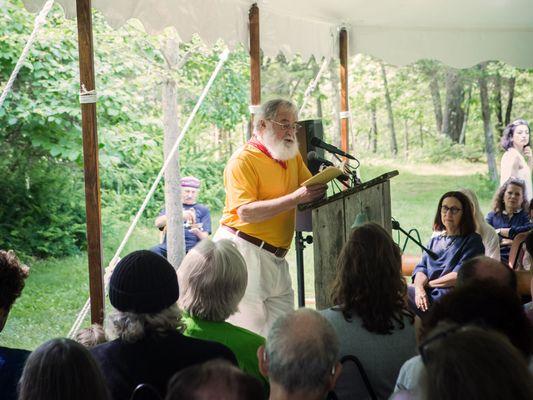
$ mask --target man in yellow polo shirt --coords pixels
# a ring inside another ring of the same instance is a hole
[[[299,154],[296,134],[297,111],[295,105],[286,100],[276,99],[264,103],[255,115],[253,138],[233,154],[224,171],[224,184],[226,191],[226,200],[220,226],[214,239],[228,238],[235,242],[247,263],[248,275],[248,285],[238,311],[228,321],[265,336],[276,318],[294,308],[294,293],[285,256],[290,246],[294,231],[296,205],[319,199],[325,194],[327,185],[304,187],[299,185],[312,176]]]

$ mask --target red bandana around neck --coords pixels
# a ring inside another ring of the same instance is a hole
[[[253,137],[246,143],[249,145],[256,148],[272,159],[279,164],[285,169],[287,169],[287,162],[285,161],[278,160],[274,159],[268,149],[260,142],[254,137]]]

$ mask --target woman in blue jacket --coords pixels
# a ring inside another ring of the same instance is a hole
[[[527,201],[524,195],[526,186],[522,179],[511,177],[499,188],[494,197],[493,202],[493,210],[487,214],[486,221],[495,228],[500,237],[500,253],[502,262],[507,264],[509,256],[512,239],[519,233],[526,232],[533,229],[533,224],[531,224],[529,218]]]
[[[440,232],[431,239],[428,248],[432,252],[431,256],[424,252],[421,262],[415,268],[412,275],[413,285],[409,287],[409,305],[413,312],[422,315],[429,309],[430,304],[437,300],[454,287],[458,272],[463,262],[475,256],[485,254],[481,236],[475,232],[476,227],[471,208],[471,204],[466,195],[458,191],[452,191],[444,194],[439,201],[432,230]]]

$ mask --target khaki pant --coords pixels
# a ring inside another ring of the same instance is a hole
[[[275,320],[281,315],[294,309],[294,293],[287,261],[240,238],[223,228],[219,228],[214,236],[214,240],[227,239],[232,240],[238,248],[246,262],[248,273],[248,282],[245,294],[239,305],[239,311],[228,319],[230,323],[245,328],[265,337]]]

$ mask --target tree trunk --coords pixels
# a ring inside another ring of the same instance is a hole
[[[167,259],[177,270],[185,254],[185,249],[183,223],[183,214],[181,196],[179,156],[177,151],[165,172],[164,178],[165,182],[165,204],[167,220]],[[178,120],[177,82],[172,78],[169,72],[163,83],[162,96],[164,131],[164,157],[166,159],[179,135]],[[175,38],[168,38],[163,51],[169,71],[177,65],[179,58],[179,44]]]
[[[512,76],[509,80],[508,85],[508,100],[506,109],[505,120],[505,126],[509,124],[511,121],[512,108],[513,104],[514,96],[514,91],[516,82],[516,78]]]
[[[490,178],[496,183],[498,180],[498,176],[496,168],[496,164],[494,150],[494,138],[490,118],[490,107],[486,75],[485,76],[486,68],[486,63],[482,63],[479,67],[480,71],[478,82],[480,90],[481,110],[484,128],[485,140],[485,148]]]
[[[317,116],[318,119],[322,119],[323,117],[323,113],[321,99],[319,94],[316,98]],[[319,92],[319,86],[317,83],[317,92]]]
[[[432,75],[430,79],[430,84],[429,84],[433,105],[436,123],[437,132],[442,133],[443,118],[442,107],[438,77],[437,71],[435,70]]]
[[[462,104],[464,99],[464,93],[463,80],[459,71],[452,68],[448,68],[446,76],[446,101],[443,121],[442,132],[454,142],[458,143],[464,119],[464,112],[462,108]]]
[[[501,84],[501,77],[498,71],[495,76],[494,83],[495,87],[494,88],[494,96],[495,112],[497,120],[496,128],[500,137],[502,133],[504,128],[502,113],[502,107]]]
[[[377,137],[378,133],[377,124],[377,113],[376,106],[375,102],[372,102],[371,105],[372,126],[372,151],[373,153],[377,153]]]
[[[466,131],[469,115],[470,106],[471,100],[472,85],[471,84],[469,85],[465,104],[466,108],[465,110],[463,123],[459,140],[459,143],[463,145],[465,144],[465,139]]]
[[[420,65],[422,71],[427,77],[429,81],[429,87],[432,100],[436,124],[437,132],[442,133],[443,116],[442,109],[442,104],[440,92],[439,77],[439,70],[441,67],[434,61],[424,61],[420,63]]]
[[[386,105],[388,113],[388,122],[390,133],[390,149],[393,156],[397,156],[398,149],[394,124],[394,118],[393,114],[392,103],[388,86],[387,78],[386,73],[385,66],[381,61],[380,63],[382,76],[385,95]]]
[[[421,122],[419,125],[419,135],[420,147],[422,148],[424,147],[423,132],[423,126]]]

